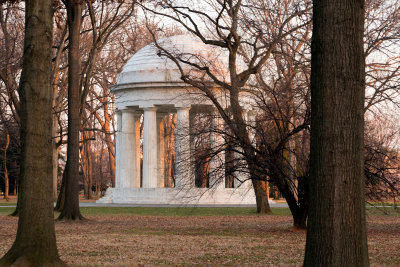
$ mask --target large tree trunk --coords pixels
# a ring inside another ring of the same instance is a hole
[[[64,206],[59,216],[58,221],[63,219],[70,220],[83,219],[79,207],[79,140],[80,118],[80,94],[79,90],[80,72],[80,55],[79,51],[80,33],[83,6],[80,1],[68,0],[66,2],[68,26],[69,32],[68,67],[68,134],[67,153],[68,163],[66,167],[65,199]]]
[[[369,266],[365,218],[363,156],[364,158],[364,107],[365,65],[363,51],[364,0],[339,0],[335,1],[321,0],[314,0],[312,50],[311,93],[312,110],[311,119],[311,141],[309,195],[310,205],[304,266]]]
[[[54,223],[52,192],[52,151],[51,142],[52,138],[51,111],[51,57],[52,35],[52,0],[32,0],[25,3],[26,13],[26,20],[23,67],[21,77],[19,94],[21,102],[20,116],[21,120],[21,149],[20,180],[19,217],[17,235],[12,247],[0,261],[0,266],[62,266],[66,265],[59,259],[57,250]]]

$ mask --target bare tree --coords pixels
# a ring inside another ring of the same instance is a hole
[[[383,201],[383,202],[392,200],[395,204],[397,199],[399,199],[400,195],[400,175],[399,171],[400,161],[398,150],[397,150],[399,139],[398,132],[399,134],[398,126],[388,121],[386,116],[384,117],[376,115],[373,118],[366,122],[365,133],[365,165],[364,165],[366,180],[366,200],[372,202]]]
[[[3,152],[2,156],[3,160],[3,173],[5,194],[5,198],[8,199],[8,191],[12,185],[16,194],[17,180],[16,172],[10,171],[9,166],[11,162],[17,162],[18,154],[11,154],[15,152],[19,153],[19,149],[14,151],[14,148],[19,148],[19,133],[20,115],[19,117],[20,101],[17,90],[19,77],[21,73],[22,65],[23,43],[23,34],[24,24],[23,15],[24,9],[17,3],[12,3],[12,1],[7,1],[0,6],[0,56],[2,60],[0,64],[0,91],[1,105],[0,110],[1,114],[0,121],[2,129],[2,135],[4,135]]]
[[[19,200],[19,217],[17,235],[13,245],[0,261],[0,266],[22,265],[27,266],[62,266],[66,265],[59,259],[57,250],[54,225],[53,203],[51,197],[52,188],[51,183],[52,179],[51,126],[51,57],[52,35],[52,1],[26,1],[24,56],[23,67],[19,90],[19,95],[21,102],[20,112],[22,153],[21,166],[21,192]]]
[[[6,1],[6,3],[1,5],[0,6],[1,43],[0,55],[2,59],[0,66],[0,80],[5,88],[5,94],[2,98],[7,98],[6,102],[8,104],[13,117],[18,124],[20,121],[19,114],[20,106],[20,102],[17,90],[18,84],[17,80],[18,80],[22,67],[23,39],[23,10],[19,4],[14,4],[10,2]]]
[[[80,91],[79,82],[81,77],[80,74],[81,69],[80,68],[80,32],[82,21],[83,4],[80,1],[68,0],[65,3],[67,10],[67,18],[69,35],[68,54],[68,134],[67,157],[65,188],[65,200],[60,214],[58,220],[66,219],[67,220],[81,220],[83,217],[80,212],[79,205],[79,186],[78,182],[79,172],[79,140],[80,118]]]
[[[368,0],[366,2],[364,40],[364,53],[366,60],[366,99],[365,108],[367,115],[371,112],[376,113],[381,109],[383,105],[391,104],[398,108],[400,104],[398,100],[400,91],[400,60],[398,56],[400,44],[400,3],[395,1],[376,1]]]
[[[90,0],[85,3],[78,1],[74,1],[70,2],[66,2],[67,9],[67,13],[69,20],[69,42],[68,44],[69,58],[71,58],[71,50],[75,45],[75,54],[83,47],[82,55],[76,54],[74,64],[78,64],[76,70],[76,78],[70,78],[73,66],[69,60],[68,69],[69,89],[73,84],[76,91],[77,103],[73,109],[69,108],[68,115],[69,120],[68,125],[69,129],[68,134],[68,142],[71,142],[71,136],[75,141],[75,146],[69,145],[70,149],[77,150],[73,154],[77,158],[68,156],[67,163],[66,181],[62,183],[61,193],[65,185],[65,196],[60,194],[58,203],[62,203],[61,199],[65,199],[64,205],[68,202],[70,197],[74,199],[74,203],[79,203],[78,179],[74,182],[69,182],[70,179],[76,179],[79,165],[79,154],[78,150],[79,130],[82,126],[81,121],[86,105],[89,92],[94,87],[92,81],[93,71],[96,67],[96,61],[99,54],[108,43],[108,41],[113,32],[119,27],[131,16],[134,11],[133,5],[135,1],[127,3],[123,2],[113,3],[92,3]],[[71,27],[71,16],[75,16],[69,9],[71,6],[75,8],[80,7],[79,14],[74,19],[79,17],[79,21],[74,22],[74,28]],[[82,15],[86,4],[89,23],[86,23]],[[68,188],[72,183],[75,188],[73,195],[68,194]],[[69,93],[68,102],[69,107],[74,103]],[[69,167],[74,170],[75,175],[69,174]],[[75,137],[71,132],[71,127],[76,130],[72,131],[78,133]],[[78,112],[77,118],[69,118],[74,116],[76,108]],[[70,159],[74,162],[74,167],[70,166]],[[88,33],[91,33],[91,39],[88,39]],[[76,215],[71,217],[81,218],[76,213]],[[65,217],[61,212],[60,218]],[[74,34],[70,31],[74,29]],[[82,57],[87,59],[82,61]],[[79,210],[75,206],[74,210]],[[76,44],[72,43],[75,39]]]
[[[365,79],[365,62],[363,44],[364,16],[364,1],[329,1],[321,0],[313,2],[313,33],[311,49],[312,56],[311,83],[311,136],[309,196],[310,208],[307,229],[307,236],[304,266],[369,266],[366,231],[364,193],[364,101]]]
[[[226,59],[227,63],[225,73],[228,79],[223,79],[212,71],[212,65],[198,60],[196,62],[188,60],[187,57],[166,50],[159,46],[160,52],[180,66],[183,81],[201,90],[214,104],[227,127],[234,143],[232,147],[241,147],[234,152],[241,155],[247,166],[257,198],[258,210],[266,212],[269,208],[266,194],[260,185],[260,181],[266,181],[266,175],[265,164],[260,166],[260,153],[255,142],[249,137],[254,128],[255,119],[245,120],[243,108],[240,101],[240,96],[249,91],[249,85],[252,75],[259,73],[266,62],[270,59],[278,44],[282,39],[310,22],[302,16],[307,12],[307,4],[302,2],[294,3],[289,2],[281,3],[270,1],[253,2],[249,1],[206,1],[209,5],[203,9],[196,9],[195,5],[189,7],[180,5],[174,1],[158,1],[156,6],[144,8],[158,15],[163,16],[180,24],[190,33],[196,36],[207,45],[220,48],[227,53]],[[226,111],[213,93],[212,86],[219,86],[228,97],[230,109]],[[201,72],[206,79],[202,79],[184,72],[182,65],[189,65]],[[257,15],[267,16],[267,20],[272,24],[266,26]],[[294,26],[292,25],[294,20],[302,22]],[[206,8],[211,8],[211,12],[203,12]],[[299,131],[299,129],[293,129],[292,135]]]

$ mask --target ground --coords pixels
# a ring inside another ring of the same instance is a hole
[[[290,232],[291,220],[287,209],[274,209],[275,215],[257,216],[252,208],[222,208],[218,209],[202,208],[82,208],[82,213],[90,220],[79,223],[56,222],[56,229],[58,248],[62,259],[73,266],[302,266],[305,240],[305,232]],[[368,238],[371,266],[400,266],[400,214],[392,209],[387,216],[376,210],[368,212]],[[5,216],[13,208],[0,208],[1,227],[0,234],[0,255],[4,254],[9,248],[14,240],[17,226],[17,218]]]

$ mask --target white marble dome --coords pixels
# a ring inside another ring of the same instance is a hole
[[[117,77],[117,87],[124,88],[146,87],[147,88],[155,86],[175,86],[179,84],[183,85],[181,78],[181,74],[176,64],[164,55],[161,55],[160,50],[156,47],[155,43],[151,43],[138,51],[125,65],[122,71]],[[226,66],[226,64],[222,64],[222,59],[227,58],[221,54],[224,53],[215,47],[205,44],[199,39],[193,36],[187,35],[178,35],[161,39],[157,41],[159,45],[172,54],[191,62],[196,62],[200,64],[211,66],[214,72],[221,72],[221,66]],[[194,73],[193,67],[186,64],[182,64],[185,73]]]

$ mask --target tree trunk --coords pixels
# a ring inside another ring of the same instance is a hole
[[[19,93],[21,104],[20,116],[21,120],[21,132],[20,195],[18,205],[19,218],[16,238],[13,245],[0,261],[0,266],[62,266],[66,265],[59,259],[57,250],[54,223],[52,192],[52,151],[51,142],[52,138],[51,111],[51,64],[52,30],[52,0],[32,0],[25,3],[26,12],[25,23],[25,34],[23,67],[21,77]]]
[[[166,168],[165,187],[173,187],[174,185],[174,172],[173,174],[174,168],[175,140],[176,115],[168,115],[165,128],[167,132],[166,137],[165,143],[166,147],[165,149],[166,153],[166,165],[165,163]]]
[[[68,63],[69,66],[68,71],[68,134],[67,153],[68,163],[66,167],[67,168],[65,190],[65,201],[64,206],[59,216],[58,220],[70,220],[83,219],[79,207],[79,140],[80,118],[80,94],[79,90],[80,72],[80,55],[79,51],[80,33],[83,6],[80,1],[68,0],[66,2],[69,36]]]
[[[86,163],[86,171],[85,176],[87,176],[88,190],[88,199],[92,199],[93,197],[92,189],[93,181],[93,170],[92,153],[92,149],[91,142],[89,139],[86,143],[85,149]],[[88,136],[87,136],[88,138],[90,137]]]
[[[57,199],[58,173],[58,162],[59,148],[57,145],[56,139],[58,122],[56,115],[52,115],[52,137],[53,135],[52,144],[52,151],[53,177],[53,200],[56,201]]]
[[[85,132],[81,132],[81,140],[83,140],[81,144],[80,155],[81,161],[81,165],[83,172],[83,178],[84,198],[89,199],[89,194],[88,190],[89,186],[88,165],[88,160],[86,152],[87,146],[87,141],[85,141],[86,137],[87,136],[83,133]]]
[[[57,200],[56,205],[54,209],[56,211],[61,212],[63,209],[65,201],[65,192],[66,178],[66,174],[68,162],[68,160],[67,159],[66,165],[63,172],[60,189]]]
[[[274,193],[273,191],[274,195],[274,199],[273,197],[274,200],[279,200],[280,193],[278,188],[275,184],[274,187]]]
[[[108,87],[105,87],[105,93],[106,97],[104,103],[103,102],[104,108],[104,129],[106,133],[105,136],[107,146],[109,154],[109,165],[110,167],[112,187],[115,187],[115,140],[113,141],[111,137],[111,129],[110,124],[111,126],[111,121],[109,113],[108,102],[108,93],[109,95]]]
[[[82,148],[80,151],[82,162],[84,173],[84,183],[85,197],[88,199],[92,199],[93,195],[92,191],[93,179],[93,172],[92,149],[92,145],[91,141],[94,137],[92,132],[82,131],[81,135],[82,137]],[[93,128],[95,127],[92,122],[94,119],[92,120],[88,118],[87,121],[87,128]],[[87,116],[84,110],[81,115]],[[93,110],[93,103],[90,105]]]
[[[19,207],[20,195],[21,193],[19,192],[18,194],[16,207],[14,211],[10,214],[9,215],[9,216],[18,217],[19,215]]]
[[[234,188],[235,184],[234,174],[235,164],[235,153],[234,153],[232,145],[230,141],[227,141],[227,147],[225,151],[225,174],[226,172],[225,179],[225,187],[228,188]]]
[[[365,217],[363,158],[364,154],[364,106],[365,68],[363,44],[364,0],[339,0],[335,1],[321,0],[314,0],[313,21],[311,87],[311,136],[309,196],[310,205],[304,266],[369,266]]]
[[[285,198],[291,212],[293,220],[293,226],[292,230],[296,230],[300,229],[304,230],[306,228],[306,224],[308,213],[308,204],[307,191],[303,189],[307,187],[307,179],[303,178],[298,180],[297,196],[293,189],[293,182],[292,178],[284,177],[282,174],[282,170],[285,163],[279,152],[274,157],[271,170],[275,185],[275,192],[281,192]]]
[[[53,197],[53,201],[57,201],[58,193],[58,157],[58,153],[59,151],[57,147],[55,149],[54,145],[52,149],[53,161],[53,172],[52,170],[53,176],[52,183],[53,187],[53,191],[52,195]]]
[[[61,70],[60,72],[59,66],[61,58],[62,52],[64,50],[67,37],[67,28],[65,28],[63,32],[61,41],[57,50],[56,56],[53,65],[53,75],[52,79],[53,83],[52,100],[52,132],[53,140],[52,138],[53,156],[53,195],[54,201],[58,200],[57,190],[58,188],[58,177],[59,157],[60,145],[62,142],[62,129],[59,129],[58,116],[56,111],[60,109],[59,104],[60,106],[60,98],[62,99],[61,95],[57,96],[59,85],[58,81],[59,81]],[[59,131],[59,136],[57,135]],[[57,143],[60,142],[60,144]]]
[[[99,176],[96,180],[95,187],[96,185],[96,190],[95,195],[96,199],[98,199],[102,196],[100,196],[101,188],[101,184],[103,183],[104,177],[102,165],[103,165],[104,146],[104,141],[103,139],[101,146],[100,154],[100,158],[97,166],[95,167],[98,168],[99,168]]]
[[[263,214],[270,213],[272,212],[269,203],[268,189],[267,182],[254,178],[253,177],[252,182],[256,197],[257,213]]]
[[[12,216],[15,217],[19,216],[19,204],[21,196],[21,191],[19,186],[21,183],[21,175],[19,175],[18,183],[16,179],[16,185],[14,188],[14,190],[16,186],[17,186],[18,186],[18,190],[17,193],[18,193],[17,197],[17,201],[15,210],[8,216]]]
[[[3,150],[4,155],[3,156],[3,162],[4,180],[5,187],[4,194],[4,199],[6,199],[6,201],[9,201],[9,180],[7,166],[7,151],[9,146],[10,140],[9,134],[6,128],[6,142],[5,146]]]
[[[17,191],[18,186],[18,182],[17,179],[15,179],[13,191],[13,195],[16,196],[18,193],[18,189]]]
[[[293,228],[291,229],[298,230],[306,230],[306,225],[308,213],[307,209],[301,209],[293,215]]]

